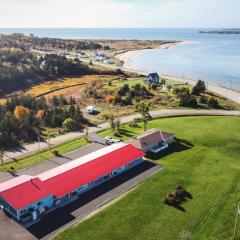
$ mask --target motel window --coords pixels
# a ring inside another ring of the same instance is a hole
[[[37,203],[37,206],[43,205],[41,204],[44,202],[40,201]]]
[[[77,192],[75,191],[70,194],[73,196],[77,195]]]
[[[24,209],[20,211],[21,216],[22,215],[26,213],[27,211],[28,210]]]

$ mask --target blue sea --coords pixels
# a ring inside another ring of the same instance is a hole
[[[45,29],[41,28],[31,29],[0,29],[1,33],[9,34],[15,32],[20,32],[27,35],[33,32],[34,36],[69,39],[127,39],[150,40],[181,40],[190,41],[192,44],[181,45],[170,48],[166,50],[153,50],[138,54],[133,59],[132,65],[137,69],[150,72],[156,71],[162,74],[181,76],[197,79],[202,79],[216,84],[235,89],[240,89],[240,35],[200,34],[199,30],[211,30],[209,29],[149,29],[123,28],[100,28],[82,28],[78,29],[66,28]]]

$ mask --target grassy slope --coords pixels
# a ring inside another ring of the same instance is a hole
[[[57,237],[58,240],[105,239],[113,239],[118,240],[122,239],[137,240],[154,239],[168,240],[178,239],[183,230],[191,232],[194,239],[198,240],[201,239],[205,240],[230,239],[233,231],[237,203],[240,197],[240,165],[239,160],[240,150],[239,146],[240,140],[240,118],[236,117],[183,117],[158,120],[154,120],[149,123],[149,127],[156,127],[173,132],[180,138],[191,142],[194,146],[188,150],[176,152],[155,161],[162,164],[166,167],[164,172],[158,173],[142,184],[138,188],[116,203],[92,218],[87,220],[75,227],[67,230]],[[173,189],[176,184],[183,184],[193,196],[193,200],[188,200],[183,206],[187,212],[182,212],[178,210],[162,204],[162,198]],[[138,128],[133,130],[137,132],[142,130]],[[125,130],[133,131],[128,126]]]
[[[54,157],[54,155],[49,151],[44,151],[39,154],[34,155],[14,162],[3,165],[0,166],[0,170],[6,170],[4,171],[10,170],[11,167],[14,167],[15,170],[17,170],[29,167],[39,163],[45,161]],[[86,145],[87,143],[87,141],[83,138],[77,140],[71,141],[65,144],[58,147],[51,149],[53,150],[57,150],[60,154],[64,154],[65,153],[70,152]]]

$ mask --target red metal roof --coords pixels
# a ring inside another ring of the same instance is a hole
[[[37,201],[42,199],[44,197],[51,195],[51,191],[49,191],[48,187],[39,179],[38,178],[34,178],[34,179],[28,181],[5,191],[0,193],[0,194],[10,205],[16,209],[20,209]]]
[[[26,182],[7,190],[0,192],[0,194],[10,205],[16,209],[20,209],[25,207],[49,195],[53,195],[57,198],[61,197],[90,182],[97,179],[126,164],[138,158],[142,157],[144,153],[130,144],[128,144],[120,148],[86,163],[46,180],[47,181],[42,181],[36,177],[31,180]]]

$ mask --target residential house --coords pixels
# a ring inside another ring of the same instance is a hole
[[[169,147],[170,144],[174,142],[175,136],[174,134],[164,131],[156,129],[150,129],[141,135],[136,137],[128,142],[144,152],[150,152],[157,153]]]
[[[145,78],[144,83],[159,84],[160,80],[160,75],[159,77],[158,73],[151,73]]]

